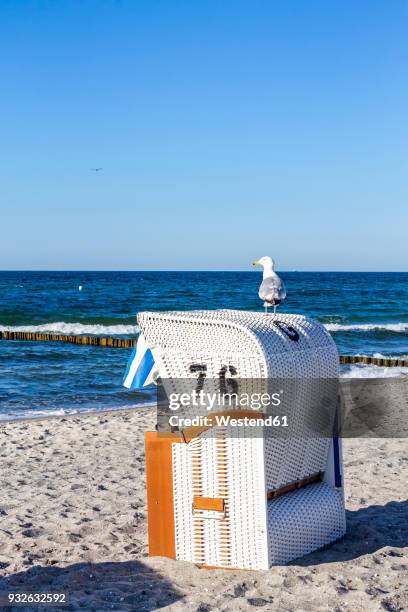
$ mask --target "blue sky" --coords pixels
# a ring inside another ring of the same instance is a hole
[[[251,260],[270,253],[282,270],[408,270],[407,228],[408,100],[408,4],[404,1],[347,0],[269,1],[90,0],[30,1],[0,0],[1,131],[0,136],[0,200],[1,212],[0,269],[247,269]]]

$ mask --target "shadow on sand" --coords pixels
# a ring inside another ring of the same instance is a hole
[[[400,548],[408,546],[408,500],[400,502],[393,501],[383,505],[373,505],[354,511],[346,511],[347,527],[347,532],[344,538],[333,544],[293,562],[293,565],[307,566],[311,565],[352,560],[366,554],[372,554],[385,547],[391,547]],[[392,551],[388,554],[399,556],[398,551]]]
[[[26,570],[7,577],[0,578],[0,591],[20,590],[58,592],[64,591],[69,594],[70,602],[67,606],[46,608],[28,606],[15,608],[0,606],[1,610],[17,610],[21,611],[58,610],[67,612],[71,610],[86,610],[98,612],[102,610],[125,610],[153,611],[182,599],[182,595],[177,590],[166,578],[150,567],[138,561],[112,563],[80,563],[64,567],[55,567],[33,566]]]
[[[24,589],[29,590],[58,592],[65,591],[70,594],[71,604],[63,608],[51,608],[55,610],[88,610],[98,612],[104,610],[128,610],[153,611],[182,600],[183,596],[166,577],[142,562],[138,561],[111,563],[81,563],[61,568],[54,566],[32,566],[26,570],[7,577],[0,578],[0,591]],[[392,549],[408,546],[408,500],[401,502],[390,502],[384,506],[374,505],[357,510],[347,512],[347,534],[342,540],[295,561],[291,565],[304,566],[353,560],[365,554],[373,554],[385,547],[392,547],[386,554],[399,557],[401,552]],[[38,612],[41,608],[20,607],[14,609]]]

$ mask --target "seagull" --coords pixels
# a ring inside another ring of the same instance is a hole
[[[101,167],[97,167],[99,168],[91,168],[92,171],[97,172],[101,171],[103,168]]]
[[[276,308],[286,297],[286,290],[282,280],[276,273],[274,270],[274,262],[272,258],[268,256],[265,256],[255,261],[251,264],[254,266],[262,265],[263,269],[263,280],[259,288],[259,298],[264,301],[265,313],[267,313],[268,306],[274,306],[274,315],[276,312]]]

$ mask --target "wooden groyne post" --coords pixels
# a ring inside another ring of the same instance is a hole
[[[396,366],[408,367],[408,360],[397,359],[387,358],[379,358],[370,356],[356,355],[340,355],[340,364],[356,364],[360,363],[368,365],[373,365],[385,367],[398,367]]]
[[[62,342],[74,344],[102,346],[120,348],[130,348],[136,346],[136,339],[126,338],[118,338],[98,336],[67,335],[63,334],[55,334],[19,331],[15,332],[7,331],[2,331],[0,334],[0,339],[7,340],[32,341],[39,341],[44,342],[48,341],[55,342]]]

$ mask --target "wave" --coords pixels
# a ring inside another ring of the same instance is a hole
[[[147,402],[149,401],[138,404],[129,404],[99,407],[79,408],[65,408],[55,409],[53,408],[40,410],[38,409],[18,409],[11,411],[0,412],[0,421],[12,421],[24,419],[35,420],[50,417],[62,417],[88,414],[97,415],[112,411],[126,411],[153,408],[157,406],[157,402]]]
[[[24,419],[32,419],[48,417],[53,416],[65,416],[66,414],[63,409],[37,410],[26,410],[22,409],[17,411],[8,412],[4,412],[0,413],[0,421],[8,421]]]
[[[122,324],[114,324],[110,325],[96,324],[85,324],[77,322],[67,323],[63,321],[41,324],[35,325],[26,325],[8,326],[0,325],[0,331],[42,333],[50,333],[70,335],[135,335],[140,331],[138,325]],[[371,323],[351,324],[329,323],[323,325],[329,332],[354,331],[361,331],[386,330],[394,332],[404,332],[408,331],[408,322],[401,322],[397,323]]]
[[[327,330],[332,332],[347,331],[362,331],[385,330],[396,332],[404,332],[408,331],[408,322],[401,322],[397,323],[380,323],[350,324],[328,323],[323,325]]]
[[[51,333],[69,335],[98,335],[102,336],[109,335],[136,335],[139,331],[138,325],[127,325],[121,324],[109,325],[73,323],[67,323],[62,321],[59,322],[35,325],[5,326],[0,325],[0,331],[19,332],[44,333]]]
[[[393,359],[408,360],[408,354],[404,353],[405,354],[386,354],[388,355],[378,352],[372,354],[373,358]]]
[[[362,364],[351,364],[353,365],[342,366],[340,377],[343,378],[390,378],[406,376],[408,375],[408,367],[397,366],[393,367],[386,367]]]

